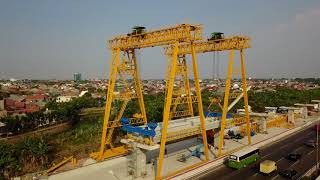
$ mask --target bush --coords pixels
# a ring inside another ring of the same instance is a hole
[[[14,146],[6,143],[4,142],[0,142],[0,180],[2,176],[3,177],[7,179],[15,174],[21,169],[20,166],[17,156],[16,150]]]
[[[19,153],[19,156],[20,162],[23,168],[23,172],[30,172],[36,170],[40,169],[38,168],[46,167],[48,163],[48,153],[49,149],[48,145],[47,140],[42,137],[38,138],[27,138],[23,141],[21,143],[17,144],[17,149]]]

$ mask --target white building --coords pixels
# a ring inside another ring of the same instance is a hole
[[[70,96],[59,96],[56,98],[56,102],[58,103],[67,102],[72,101],[70,100],[74,97]]]

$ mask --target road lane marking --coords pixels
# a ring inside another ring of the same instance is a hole
[[[269,156],[274,153],[270,153],[266,155],[261,158],[264,158]]]
[[[272,178],[270,179],[272,180],[276,179],[279,175],[278,174]]]
[[[299,164],[300,160],[295,161],[291,166],[290,164],[290,169],[293,165],[294,167],[298,162]]]
[[[294,150],[293,152],[296,152],[301,149],[305,147],[304,146],[300,146],[300,147]]]
[[[303,139],[308,139],[311,134],[313,134],[313,132],[310,132],[305,135],[297,139],[292,142],[288,143],[283,146],[280,147],[280,149],[283,149],[288,146],[302,140]]]
[[[275,162],[278,162],[286,158],[283,157],[278,160]]]
[[[316,150],[313,150],[311,151],[306,155],[309,155],[315,151]]]

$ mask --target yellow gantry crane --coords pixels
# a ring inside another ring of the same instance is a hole
[[[230,50],[230,57],[223,110],[219,148],[219,154],[221,154],[222,143],[227,111],[230,86],[232,71],[233,56],[234,50],[240,50],[244,94],[247,123],[247,131],[250,144],[250,124],[248,110],[248,101],[246,92],[246,83],[243,50],[249,47],[249,38],[242,36],[238,36],[216,41],[212,40],[208,41],[202,41],[202,25],[181,24],[176,26],[145,32],[147,31],[137,29],[129,34],[115,37],[108,42],[112,53],[110,67],[107,97],[100,149],[99,151],[91,154],[91,157],[100,160],[126,153],[129,149],[124,146],[114,147],[113,140],[114,129],[121,126],[120,121],[130,100],[137,99],[139,106],[139,112],[135,114],[129,120],[130,125],[142,125],[147,123],[146,111],[144,105],[141,81],[137,64],[136,49],[158,46],[168,46],[164,51],[169,57],[166,80],[165,103],[163,117],[161,140],[159,158],[157,168],[156,179],[162,179],[163,164],[169,120],[180,117],[194,116],[193,103],[197,103],[200,117],[200,125],[204,148],[205,160],[190,167],[185,168],[178,171],[180,172],[199,165],[209,160],[208,148],[200,88],[198,68],[197,66],[196,53],[200,53],[216,51],[223,51]],[[193,72],[194,77],[195,95],[191,93],[189,78],[188,76],[189,72]],[[192,68],[188,68],[186,57],[187,54],[191,54],[192,64]],[[116,102],[122,102],[120,108],[112,108]]]
[[[218,156],[222,156],[222,150],[224,138],[224,132],[226,124],[226,118],[228,110],[231,81],[233,69],[233,65],[234,51],[236,50],[240,51],[240,59],[241,69],[243,94],[245,107],[246,129],[246,133],[248,137],[248,144],[251,144],[250,125],[251,125],[249,117],[247,89],[246,74],[244,58],[244,54],[243,50],[250,47],[250,38],[245,36],[234,36],[215,40],[211,40],[199,42],[189,43],[180,44],[178,47],[179,51],[177,52],[178,56],[182,56],[188,54],[192,54],[192,56],[195,56],[194,53],[202,53],[220,51],[230,51],[230,55],[227,75],[223,107],[222,110],[223,110],[222,114],[220,136],[219,143]],[[167,46],[169,47],[165,47],[165,54],[171,56],[175,51],[176,47],[172,46]]]
[[[166,97],[164,112],[160,151],[158,165],[158,169],[162,169],[168,124],[168,120],[173,117],[177,117],[183,114],[175,110],[175,113],[171,113],[170,109],[172,100],[177,104],[181,104],[187,102],[189,110],[185,115],[193,116],[192,105],[190,106],[191,93],[188,79],[186,76],[187,69],[185,69],[184,60],[178,62],[178,47],[179,43],[191,43],[202,39],[202,25],[181,24],[176,26],[150,31],[135,31],[129,34],[115,37],[108,42],[112,53],[111,59],[106,106],[105,107],[104,119],[100,150],[91,154],[91,157],[97,160],[101,160],[126,153],[128,149],[124,146],[113,147],[113,135],[115,128],[122,126],[120,120],[124,112],[129,101],[136,98],[139,104],[139,112],[129,119],[130,124],[135,125],[142,125],[147,123],[146,111],[144,105],[141,81],[137,64],[136,49],[146,48],[155,46],[174,45],[175,48],[171,58],[168,71]],[[173,85],[176,73],[179,72],[184,82],[183,89],[184,96],[178,95],[179,93],[173,93]],[[200,89],[197,66],[196,65],[195,52],[193,55],[193,63],[197,93],[197,101],[202,111],[202,107]],[[203,112],[201,112],[202,116],[201,121],[202,132],[205,148],[206,160],[208,160],[208,153],[205,130]],[[117,113],[112,112],[115,116],[111,119],[111,112],[114,108],[115,101],[123,103]],[[157,173],[157,177],[161,177],[161,173]],[[120,84],[122,88],[115,88]],[[130,81],[134,84],[132,88]],[[176,97],[172,98],[173,94]]]

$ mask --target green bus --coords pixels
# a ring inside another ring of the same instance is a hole
[[[230,155],[228,159],[227,166],[228,166],[235,169],[240,169],[245,167],[255,162],[260,159],[260,155],[259,150],[258,148],[251,147],[247,147],[240,151],[234,153]]]

